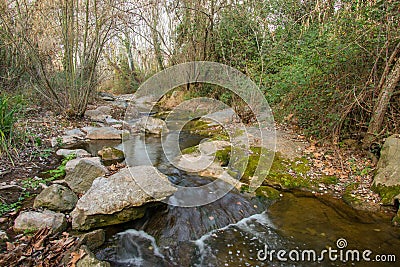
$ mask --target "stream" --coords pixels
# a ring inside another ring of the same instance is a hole
[[[111,266],[396,266],[393,257],[400,261],[400,229],[391,226],[390,217],[381,213],[363,212],[354,210],[342,202],[327,196],[317,197],[305,193],[295,192],[282,193],[282,198],[276,202],[242,193],[234,189],[219,200],[204,206],[191,208],[176,207],[165,204],[150,207],[143,218],[121,225],[107,228],[107,242],[95,252],[98,259],[110,262]],[[167,175],[172,183],[182,186],[199,186],[209,183],[213,179],[189,174],[171,166],[163,152],[160,137],[137,135],[123,143],[90,143],[88,150],[93,154],[104,145],[111,145],[120,149],[124,148],[128,166],[151,164]],[[179,138],[181,150],[199,143],[203,137],[181,132]],[[393,261],[388,263],[376,262],[374,256],[379,255]],[[371,250],[370,255],[363,260],[362,253],[366,250]],[[276,253],[281,250],[287,253],[280,259]],[[328,256],[329,247],[338,251]],[[266,251],[273,251],[272,254],[265,255]],[[315,251],[315,260],[313,255],[310,250]],[[337,255],[336,259],[327,257]],[[178,134],[172,131],[168,134]],[[145,149],[149,157],[144,154]],[[354,254],[357,249],[359,254]]]

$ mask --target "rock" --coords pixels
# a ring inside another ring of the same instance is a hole
[[[126,109],[128,106],[128,101],[126,100],[116,100],[112,102],[111,105],[118,108],[122,109]]]
[[[15,219],[14,226],[14,230],[18,232],[27,231],[34,231],[42,229],[48,227],[50,228],[52,233],[56,233],[65,230],[67,225],[66,220],[64,214],[46,210],[42,212],[31,211],[25,212],[21,212],[19,216]]]
[[[101,112],[106,115],[111,115],[112,111],[112,108],[108,106],[100,106],[96,108],[96,110]]]
[[[116,129],[112,127],[102,127],[98,128],[92,128],[88,130],[86,138],[87,137],[88,139],[99,140],[120,140],[121,138],[121,131]]]
[[[69,174],[76,166],[82,159],[91,161],[95,164],[99,166],[103,166],[101,162],[101,158],[99,157],[85,157],[83,158],[79,158],[73,159],[67,162],[65,167],[66,173],[67,174]]]
[[[69,187],[76,193],[82,194],[86,192],[91,186],[93,181],[98,177],[103,176],[107,173],[107,169],[103,166],[96,163],[90,160],[85,159],[81,159],[72,171],[68,172],[66,175],[65,180]]]
[[[8,236],[6,232],[1,230],[0,231],[0,242],[3,241],[8,240]]]
[[[139,120],[138,124],[142,131],[147,133],[160,135],[163,131],[165,132],[169,132],[168,131],[165,121],[162,120],[157,118],[149,117],[144,117]]]
[[[51,143],[52,147],[68,148],[72,148],[77,146],[78,144],[82,142],[83,139],[79,137],[75,136],[64,135],[64,136],[59,137],[55,137],[51,139]]]
[[[80,249],[84,251],[85,255],[81,259],[80,258],[76,264],[76,267],[110,267],[110,263],[103,261],[98,260],[95,256],[89,249],[89,248],[85,246],[81,246],[81,248]]]
[[[82,230],[87,230],[104,226],[117,224],[143,217],[146,207],[143,205],[155,202],[160,201],[173,194],[177,189],[169,182],[168,177],[158,171],[155,167],[149,166],[138,166],[136,167],[126,168],[122,169],[117,173],[107,178],[100,177],[95,180],[89,190],[79,200],[75,208],[71,213],[73,229]],[[140,186],[136,183],[140,181]],[[131,177],[133,173],[135,178]],[[151,197],[146,192],[152,195]]]
[[[395,201],[395,197],[400,194],[400,139],[395,136],[390,136],[392,137],[387,138],[383,146],[382,146],[380,158],[376,170],[376,174],[374,178],[373,185],[373,190],[379,193],[382,199],[382,202],[387,205],[393,205]]]
[[[65,131],[65,135],[72,136],[77,138],[81,138],[81,139],[85,137],[85,133],[84,133],[79,129],[78,128],[74,129]]]
[[[52,210],[57,211],[68,211],[73,210],[78,200],[77,196],[68,188],[64,186],[56,184],[53,184],[45,189],[35,198],[33,208],[42,207]]]
[[[118,149],[111,147],[102,147],[104,148],[99,151],[98,150],[98,155],[101,156],[102,160],[105,161],[114,161],[119,162],[123,160],[124,160],[125,156],[124,157],[124,152]]]
[[[111,125],[118,124],[122,122],[111,117],[106,117],[105,119],[105,123]]]
[[[102,100],[109,101],[114,101],[115,99],[115,98],[112,94],[105,92],[99,92],[99,96]]]
[[[108,118],[109,120],[111,117],[112,108],[108,106],[100,106],[93,110],[87,110],[84,115],[86,117],[93,121],[100,122],[106,122]]]
[[[56,154],[60,156],[64,156],[65,157],[71,154],[77,155],[76,156],[77,158],[90,157],[91,155],[90,153],[83,149],[77,149],[73,150],[67,149],[60,149],[58,150],[57,150]]]
[[[79,240],[79,244],[82,245],[86,245],[88,248],[93,250],[96,249],[104,244],[105,240],[105,231],[102,229],[98,229],[91,232],[86,233],[80,236]]]
[[[376,174],[374,178],[374,185],[395,186],[399,186],[400,184],[400,139],[394,136],[390,136],[392,137],[387,138],[381,150],[381,153],[379,161],[377,165],[377,169]]]

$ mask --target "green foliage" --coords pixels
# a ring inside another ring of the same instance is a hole
[[[23,101],[21,96],[15,96],[13,97],[2,94],[0,94],[0,156],[4,152],[9,153],[9,149],[13,146],[15,142],[16,134],[14,126],[22,112],[24,106]]]
[[[18,200],[14,202],[9,204],[7,203],[0,203],[0,216],[2,216],[7,213],[13,211],[17,211],[22,205],[22,203],[23,201],[31,196],[29,192],[24,192],[18,199]]]

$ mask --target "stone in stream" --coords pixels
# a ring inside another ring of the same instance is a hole
[[[65,230],[67,225],[65,215],[61,213],[57,213],[49,210],[45,210],[41,212],[33,211],[21,212],[15,220],[14,225],[14,230],[17,232],[30,231],[34,231],[42,229],[48,227],[50,228],[52,233],[56,233]]]
[[[124,152],[118,149],[111,147],[104,146],[99,152],[98,150],[98,155],[101,156],[102,160],[105,161],[109,162],[112,161],[120,162],[120,161],[124,160],[125,156],[124,157]]]
[[[83,149],[73,149],[75,150],[67,149],[58,149],[56,153],[57,155],[67,157],[69,155],[74,154],[77,158],[90,157],[91,155],[90,153]]]
[[[95,256],[85,245],[81,246],[80,250],[83,250],[84,254],[84,256],[77,261],[76,266],[77,267],[110,267],[110,263],[103,261],[98,260]]]
[[[91,186],[93,181],[98,177],[103,176],[107,173],[107,169],[102,165],[97,164],[97,163],[87,159],[81,159],[77,164],[73,170],[67,172],[65,180],[69,187],[76,193],[82,194],[86,192]]]
[[[91,188],[80,198],[75,208],[71,213],[73,229],[84,230],[122,223],[143,217],[146,209],[146,204],[152,203],[160,201],[173,194],[177,189],[169,182],[168,177],[158,171],[155,167],[149,166],[139,166],[135,167],[127,168],[122,169],[117,173],[107,178],[100,177],[93,181]],[[140,186],[136,183],[140,181]],[[131,177],[133,173],[135,178]]]
[[[87,233],[85,233],[79,236],[79,245],[86,245],[89,249],[93,250],[98,248],[104,244],[105,240],[105,230],[101,229],[98,229]]]
[[[87,134],[86,138],[94,140],[121,140],[121,131],[116,129],[113,127],[101,127],[97,128],[93,127],[88,127],[87,129],[86,127],[87,133]]]
[[[54,184],[44,189],[36,198],[35,197],[33,208],[43,207],[55,211],[71,211],[75,206],[79,198],[68,188],[64,186],[56,184]]]
[[[160,135],[163,132],[168,132],[168,130],[165,121],[162,120],[157,118],[149,117],[144,117],[139,120],[138,125],[140,127],[141,131],[152,134]]]
[[[400,194],[400,137],[394,135],[388,138],[387,138],[383,146],[382,146],[380,158],[378,163],[375,178],[374,176],[373,186],[377,192],[381,195],[384,204],[394,204],[394,200],[396,196]]]

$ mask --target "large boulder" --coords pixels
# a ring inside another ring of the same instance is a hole
[[[35,199],[34,202],[34,208],[41,207],[56,211],[68,211],[73,210],[79,198],[68,188],[64,186],[56,184],[54,184],[44,189]]]
[[[27,212],[21,212],[19,216],[16,219],[14,223],[14,230],[17,232],[30,231],[34,231],[42,229],[47,227],[51,229],[51,232],[55,233],[60,232],[66,229],[67,224],[66,222],[65,215],[61,213],[57,213],[49,210],[46,210],[42,212],[31,211]]]
[[[395,186],[400,186],[400,139],[395,136],[390,136],[392,137],[387,138],[381,150],[381,154],[377,167],[376,174],[374,178],[374,185]]]
[[[107,169],[105,167],[87,159],[81,159],[72,171],[67,172],[65,180],[69,187],[76,193],[82,194],[86,192],[91,186],[93,181],[98,177],[103,176],[107,173]]]
[[[85,130],[87,130],[87,134],[86,138],[94,140],[121,140],[121,131],[116,129],[113,127],[101,127],[97,128],[91,127],[89,127]]]
[[[379,161],[377,165],[376,174],[374,178],[373,185],[373,189],[379,193],[381,197],[384,204],[394,204],[395,197],[400,194],[400,139],[397,135],[393,135],[387,139],[382,147]]]
[[[139,120],[138,125],[142,131],[147,133],[160,135],[163,132],[168,132],[168,130],[165,121],[162,120],[157,118],[149,117],[143,117]]]
[[[119,172],[107,178],[100,177],[95,180],[89,190],[79,200],[75,208],[71,213],[73,229],[82,230],[87,230],[104,226],[117,224],[133,220],[143,216],[146,208],[146,204],[160,201],[173,194],[177,189],[169,182],[168,177],[161,173],[155,168],[151,166],[136,166],[138,167],[124,168]]]

